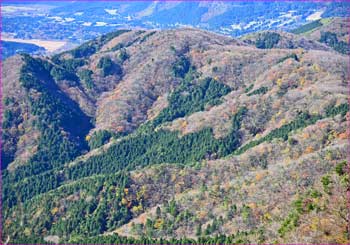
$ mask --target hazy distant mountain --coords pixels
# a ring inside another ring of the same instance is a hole
[[[101,34],[120,28],[168,29],[189,26],[213,31],[219,33],[237,36],[252,32],[264,30],[286,30],[294,28],[304,23],[321,17],[346,16],[348,12],[350,3],[318,2],[261,2],[257,1],[251,2],[218,2],[195,2],[191,1],[167,2],[88,2],[55,2],[25,3],[2,3],[3,32],[11,33],[18,38],[61,39],[73,42],[80,42],[88,40]]]
[[[45,50],[44,48],[33,44],[23,43],[7,41],[1,41],[2,53],[2,59],[6,59],[6,58],[19,53],[26,53],[39,54],[44,52]]]

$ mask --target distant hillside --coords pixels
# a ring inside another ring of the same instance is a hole
[[[350,53],[349,42],[350,38],[348,29],[349,30],[350,26],[348,18],[327,18],[325,19],[318,20],[299,27],[291,31],[291,32],[303,37],[316,41],[323,43],[328,46],[337,51],[341,53],[348,54]]]
[[[347,72],[349,68],[348,57],[315,40],[293,34],[280,32],[260,32],[241,39],[237,39],[193,28],[183,28],[174,30],[118,30],[93,39],[73,49],[48,57],[16,55],[5,60],[2,70],[3,98],[2,144],[3,192],[3,238],[10,243],[167,243],[246,243],[348,243],[346,190],[349,180],[346,170],[346,153],[349,146],[347,128],[349,113]]]
[[[328,50],[326,51],[332,50],[327,45],[322,43],[318,41],[309,39],[303,36],[299,36],[289,33],[284,32],[268,31],[265,31],[257,33],[249,34],[239,39],[248,44],[253,45],[260,49],[269,49],[273,48],[290,49],[294,49],[301,48],[307,50]]]
[[[63,40],[75,43],[80,43],[91,39],[105,33],[113,31],[117,28],[169,29],[187,27],[192,27],[204,29],[223,34],[234,36],[239,36],[249,33],[266,30],[290,30],[308,22],[318,17],[344,17],[349,16],[350,4],[346,2],[301,1],[286,1],[282,2],[274,1],[255,1],[249,2],[226,1],[222,2],[218,1],[178,1],[174,2],[148,1],[120,2],[116,1],[108,2],[91,2],[87,5],[83,2],[55,2],[49,1],[34,4],[30,2],[16,2],[3,3],[2,10],[3,16],[3,32],[12,33],[18,38],[27,39]]]
[[[6,59],[6,58],[19,53],[23,53],[38,54],[44,52],[45,50],[44,48],[33,44],[19,43],[17,42],[1,41],[2,53],[2,58],[3,60]]]
[[[350,27],[348,19],[344,18],[327,18],[313,21],[290,31],[290,33],[278,31],[264,31],[245,35],[239,39],[250,45],[255,45],[256,47],[261,49],[282,48],[292,49],[301,48],[308,50],[312,49],[317,50],[334,50],[343,54],[350,54],[349,41],[349,33],[348,31]]]

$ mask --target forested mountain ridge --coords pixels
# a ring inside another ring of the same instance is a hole
[[[256,43],[243,41],[195,29],[180,29],[164,31],[121,30],[101,36],[69,51],[49,57],[14,56],[4,61],[3,72],[4,109],[2,166],[3,170],[3,237],[12,243],[33,242],[60,242],[83,243],[101,239],[105,242],[146,242],[143,237],[171,239],[188,238],[187,243],[203,241],[216,242],[266,243],[279,242],[347,243],[345,190],[349,180],[345,172],[347,141],[346,127],[349,108],[347,101],[347,72],[349,65],[346,56],[316,41],[305,40],[313,45],[307,46],[292,34],[286,34],[294,47],[269,45],[278,37],[274,35],[260,42],[263,47],[256,47]],[[118,235],[98,237],[113,233],[128,237],[128,241]]]
[[[350,39],[348,30],[350,26],[349,25],[349,18],[343,18],[336,17],[332,18],[326,18],[314,21],[308,24],[302,26],[291,31],[299,36],[303,36],[309,39],[315,40],[320,42],[328,46],[338,52],[345,54],[349,54],[350,52],[349,46],[348,44]]]
[[[349,29],[349,22],[348,18],[341,18],[325,18],[316,20],[292,30],[288,33],[279,31],[263,31],[246,35],[240,38],[244,43],[252,44],[261,49],[268,48],[285,48],[289,49],[302,48],[307,50],[311,49],[316,50],[334,50],[340,53],[349,54],[350,50],[348,45],[349,39],[349,34],[347,30]]]

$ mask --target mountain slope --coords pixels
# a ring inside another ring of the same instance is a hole
[[[226,234],[225,241],[251,243],[293,242],[334,243],[346,243],[345,195],[347,180],[344,162],[348,145],[346,129],[348,117],[347,86],[346,73],[349,68],[347,57],[316,42],[306,48],[291,49],[285,46],[262,49],[235,39],[195,29],[181,29],[162,31],[118,31],[104,35],[69,51],[50,57],[15,56],[5,61],[3,75],[5,110],[3,127],[5,138],[4,152],[9,165],[3,174],[4,236],[11,242],[35,242],[52,241],[85,243],[90,239],[120,239],[116,236],[97,236],[116,234],[131,237],[193,238]],[[287,38],[300,45],[299,40],[294,35],[285,34]]]
[[[350,54],[349,45],[349,32],[347,31],[349,28],[349,18],[324,18],[326,19],[321,19],[310,23],[291,31],[294,33],[306,38],[323,43],[336,51],[345,54]]]
[[[275,48],[293,49],[302,48],[308,50],[322,50],[327,51],[332,50],[326,45],[321,43],[315,40],[308,39],[304,37],[300,37],[290,33],[280,32],[264,31],[259,33],[249,34],[240,38],[243,42],[254,45],[258,48],[264,49]]]
[[[321,32],[327,32],[327,31],[336,33],[336,34],[340,41],[347,41],[349,38],[349,34],[347,30],[348,28],[348,20],[349,19],[345,18],[333,17],[335,18],[326,18],[318,20],[319,21],[312,22],[307,26],[302,26],[292,31],[293,32],[300,34],[308,38],[315,40],[319,40],[321,36]]]

